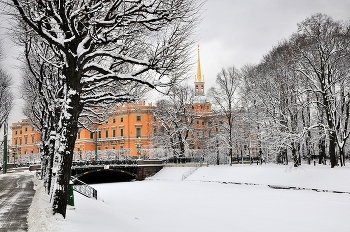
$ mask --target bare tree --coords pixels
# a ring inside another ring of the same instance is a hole
[[[13,106],[13,95],[11,91],[12,78],[6,72],[3,68],[0,68],[0,127],[4,124]],[[3,57],[3,51],[1,45],[0,46],[0,61]]]
[[[49,134],[55,137],[55,146],[52,187],[51,193],[54,213],[66,215],[67,193],[74,146],[78,130],[79,118],[87,106],[96,104],[100,102],[117,102],[137,99],[139,97],[129,93],[130,86],[141,85],[156,89],[177,83],[188,70],[189,45],[193,43],[192,37],[193,29],[196,24],[200,4],[193,0],[184,0],[166,1],[162,0],[146,1],[131,0],[97,1],[93,0],[85,1],[68,0],[58,1],[37,1],[13,0],[14,14],[42,39],[52,46],[57,59],[59,59],[57,76],[60,80],[56,99],[58,120],[56,126]]]
[[[25,54],[23,74],[24,73],[22,85],[22,94],[26,104],[24,110],[24,114],[30,119],[32,124],[40,134],[41,142],[40,148],[42,153],[41,157],[42,165],[42,170],[41,174],[47,192],[50,193],[51,187],[52,172],[54,153],[55,141],[56,139],[53,133],[58,122],[59,113],[57,102],[59,90],[61,85],[61,81],[58,74],[60,70],[56,64],[60,62],[55,56],[54,48],[34,34],[24,33],[22,38],[19,39],[24,45],[24,56]]]
[[[344,64],[348,63],[350,55],[350,27],[340,22],[335,21],[328,16],[321,14],[316,14],[299,24],[297,33],[293,35],[292,39],[294,51],[293,55],[296,66],[296,68],[307,81],[309,89],[308,90],[316,96],[318,100],[317,105],[325,114],[325,118],[326,124],[321,126],[326,129],[329,143],[329,152],[332,169],[337,164],[336,153],[336,145],[338,145],[341,158],[341,165],[343,165],[344,158],[344,153],[343,149],[346,141],[349,136],[349,127],[348,123],[349,119],[349,90],[347,86],[349,79],[349,66]]]
[[[193,107],[194,99],[194,90],[187,86],[174,87],[170,89],[169,93],[166,99],[158,101],[153,112],[154,116],[154,129],[153,137],[155,146],[171,151],[175,157],[184,157],[186,148],[192,147],[195,144],[197,131],[195,131],[194,125],[195,119],[199,116],[195,111]]]
[[[294,70],[293,61],[290,57],[290,53],[291,45],[287,40],[274,47],[263,59],[259,65],[244,68],[244,99],[246,99],[247,117],[248,122],[256,128],[257,132],[259,151],[261,153],[261,145],[263,141],[263,137],[267,138],[266,142],[271,144],[265,144],[266,147],[276,149],[278,153],[276,161],[288,164],[288,149],[290,150],[295,167],[301,163],[300,149],[303,142],[309,144],[309,133],[304,130],[305,127],[309,127],[309,118],[303,113],[304,108],[308,109],[307,98],[301,93],[302,79],[299,73]]]
[[[217,76],[216,81],[216,86],[211,88],[209,91],[209,95],[217,109],[222,115],[223,120],[221,126],[223,130],[222,139],[227,145],[228,149],[228,153],[231,159],[232,164],[233,148],[235,139],[234,135],[235,135],[234,131],[239,129],[239,127],[245,127],[242,125],[237,125],[238,117],[237,113],[239,108],[238,105],[238,94],[239,88],[241,84],[241,75],[239,71],[233,66],[226,69],[224,67],[222,70]]]

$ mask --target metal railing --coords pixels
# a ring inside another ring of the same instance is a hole
[[[201,168],[202,163],[199,163],[194,166],[196,167],[193,167],[189,170],[183,174],[182,175],[182,180],[184,180],[190,175],[196,171],[200,166]]]
[[[73,190],[74,190],[85,196],[90,198],[94,198],[97,199],[97,190],[83,182],[78,179],[74,177],[71,177],[71,181],[73,182]]]

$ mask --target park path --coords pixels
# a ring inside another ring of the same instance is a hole
[[[0,232],[28,231],[28,225],[27,218],[30,206],[32,202],[35,191],[33,188],[33,175],[25,173],[10,173],[6,174],[0,174]]]

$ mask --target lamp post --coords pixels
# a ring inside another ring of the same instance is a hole
[[[218,138],[216,138],[216,143],[217,157],[217,165],[221,164],[220,163],[220,161],[219,158],[220,160],[219,155],[219,145]]]
[[[7,172],[7,158],[8,154],[7,139],[8,127],[7,120],[6,118],[4,125],[4,138],[3,142],[4,146],[3,151],[3,174],[6,174]]]

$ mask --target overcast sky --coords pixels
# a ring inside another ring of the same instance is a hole
[[[214,85],[216,76],[223,67],[228,67],[233,65],[239,68],[248,63],[257,64],[263,56],[275,45],[280,41],[289,37],[297,30],[297,24],[314,14],[319,13],[327,14],[336,20],[350,21],[350,0],[207,0],[203,7],[202,20],[198,27],[198,43],[200,45],[202,73],[206,82],[205,87],[206,91]],[[6,42],[4,45],[7,58],[3,63],[9,71],[15,78],[14,90],[19,87],[19,77],[14,57],[16,53],[14,53],[15,47]],[[24,117],[21,113],[21,108],[18,103],[9,120],[10,124],[20,120]],[[196,75],[196,67],[194,67],[192,76]],[[196,53],[197,45],[194,45],[193,51]],[[194,78],[188,82],[193,82]],[[0,32],[3,34],[4,30]]]
[[[316,13],[324,13],[336,20],[350,21],[350,0],[208,0],[204,6],[203,20],[199,26],[199,41],[200,45],[202,73],[205,79],[206,90],[213,86],[217,75],[224,66],[226,68],[233,65],[238,68],[248,63],[257,64],[265,54],[272,49],[272,46],[277,45],[279,41],[289,38],[292,34],[297,31],[297,24]]]

